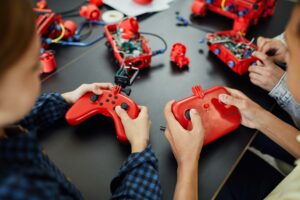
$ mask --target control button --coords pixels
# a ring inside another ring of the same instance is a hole
[[[111,100],[107,99],[106,98],[106,102],[109,102]]]
[[[118,96],[114,96],[114,99],[118,99]]]
[[[209,104],[206,103],[203,105],[204,109],[208,109],[209,108]]]
[[[94,102],[98,100],[99,96],[97,95],[92,95],[90,98],[91,101]]]
[[[189,120],[191,120],[190,114],[190,110],[191,109],[185,111],[185,117]]]
[[[113,104],[115,104],[115,101],[110,102]]]
[[[103,106],[103,103],[102,102],[98,105]]]
[[[127,103],[123,102],[122,104],[121,102],[121,108],[127,111],[129,107]]]
[[[112,97],[114,95],[110,94],[109,93],[108,97]]]

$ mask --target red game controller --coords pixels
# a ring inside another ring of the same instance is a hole
[[[191,109],[195,109],[199,112],[205,132],[204,145],[208,144],[238,128],[241,122],[241,116],[238,109],[233,106],[226,105],[219,101],[218,98],[220,94],[229,94],[227,90],[223,87],[217,86],[211,88],[204,91],[199,84],[192,88],[193,94],[192,96],[186,98],[176,102],[172,106],[172,111],[175,117],[178,121],[185,129],[190,130],[192,129],[192,125],[189,112]]]
[[[120,107],[127,111],[128,115],[133,119],[137,117],[139,113],[139,107],[134,101],[127,97],[121,94],[121,86],[115,86],[112,90],[108,90],[102,89],[103,93],[100,96],[93,93],[89,92],[84,95],[70,108],[66,114],[66,118],[67,122],[71,125],[76,125],[97,114],[101,114],[108,117],[112,117],[114,121],[116,129],[118,141],[125,143],[129,143],[128,142],[124,129],[122,122],[115,110],[116,105]]]

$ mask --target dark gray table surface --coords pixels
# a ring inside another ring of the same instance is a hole
[[[211,13],[206,18],[191,19],[197,28],[176,27],[175,12],[179,11],[182,16],[189,18],[192,0],[176,0],[171,4],[171,8],[163,12],[149,15],[141,18],[140,31],[156,33],[165,38],[169,46],[176,42],[181,42],[187,45],[188,49],[187,54],[191,62],[189,70],[180,71],[172,67],[169,61],[170,47],[164,55],[160,55],[153,58],[151,68],[142,72],[132,87],[131,98],[141,105],[145,105],[149,107],[152,122],[151,135],[151,143],[159,161],[160,178],[163,190],[163,199],[171,199],[174,191],[176,180],[176,164],[167,141],[159,129],[160,125],[164,125],[163,109],[166,102],[172,99],[181,99],[191,94],[191,87],[197,83],[201,84],[204,89],[216,85],[223,85],[239,89],[265,108],[270,110],[274,102],[266,92],[251,84],[247,75],[243,76],[236,75],[213,55],[209,53],[206,45],[199,44],[198,40],[207,34],[200,28],[205,27],[215,31],[227,30],[231,28],[232,21]],[[118,142],[115,135],[115,128],[112,119],[100,116],[96,116],[75,127],[68,126],[65,122],[48,131],[52,134],[42,140],[45,149],[49,156],[82,192],[86,199],[108,199],[110,195],[109,185],[112,178],[117,172],[123,161],[125,161],[130,152],[130,148]],[[82,83],[103,82],[113,82],[117,68],[113,63],[112,57],[105,46],[104,40],[88,48],[65,47],[56,48],[58,68],[56,72],[47,76],[43,76],[42,92],[63,92],[75,89]],[[199,168],[199,199],[211,199],[244,150],[251,140],[256,131],[241,126],[236,131],[205,147],[202,152]],[[256,26],[249,29],[249,37],[262,35],[269,37],[276,36],[282,32],[288,20],[292,7],[292,3],[279,0],[275,15],[271,18],[262,21]],[[49,1],[50,7],[57,11],[65,10],[77,4],[80,0]],[[157,49],[162,47],[161,41],[149,37],[152,49]],[[94,35],[102,32],[102,26],[94,29]],[[205,54],[199,54],[198,49],[203,49]],[[80,18],[75,18],[78,23]]]

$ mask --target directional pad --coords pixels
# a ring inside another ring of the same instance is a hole
[[[121,102],[121,108],[127,111],[129,107],[127,103],[123,102],[122,104]]]
[[[92,95],[90,98],[91,101],[94,102],[98,100],[99,96],[97,95]]]

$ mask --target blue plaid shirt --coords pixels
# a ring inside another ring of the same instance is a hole
[[[22,200],[26,199],[35,200],[47,200],[45,199],[58,200],[83,199],[83,197],[79,190],[71,183],[66,178],[60,170],[51,162],[47,156],[42,153],[42,148],[36,137],[43,133],[45,129],[52,126],[57,122],[63,119],[66,112],[69,106],[58,92],[50,94],[45,94],[39,97],[31,113],[20,122],[20,125],[27,130],[19,130],[6,129],[7,137],[0,140],[0,200]],[[131,154],[121,167],[117,175],[112,181],[111,185],[112,199],[161,199],[161,188],[158,176],[158,161],[151,149],[150,144],[143,152]]]

